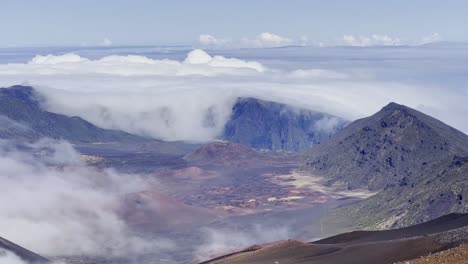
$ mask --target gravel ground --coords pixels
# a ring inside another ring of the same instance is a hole
[[[468,244],[462,244],[462,245],[451,249],[434,254],[418,258],[413,260],[401,262],[398,264],[457,264],[468,264]]]

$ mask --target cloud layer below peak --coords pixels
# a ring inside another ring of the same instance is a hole
[[[1,73],[14,75],[19,74],[53,75],[60,74],[102,74],[128,76],[174,76],[197,75],[205,76],[224,75],[246,75],[265,71],[265,67],[261,64],[257,62],[240,60],[235,58],[227,58],[220,56],[211,56],[203,50],[197,49],[188,53],[186,59],[182,62],[167,59],[159,60],[137,55],[126,55],[128,56],[115,55],[107,56],[96,60],[92,60],[85,58],[73,53],[69,53],[61,55],[38,55],[33,58],[26,64],[8,64],[8,66],[0,66]]]
[[[264,32],[255,36],[254,38],[244,37],[239,40],[235,40],[224,38],[219,38],[213,35],[207,34],[201,34],[198,39],[198,43],[203,47],[218,48],[264,48],[283,47],[291,45],[300,46],[312,46],[323,47],[346,46],[363,47],[380,46],[398,46],[403,45],[416,46],[436,42],[442,40],[442,36],[438,33],[434,33],[420,37],[419,39],[404,39],[397,36],[392,36],[385,34],[357,35],[349,34],[344,34],[341,38],[337,38],[326,40],[313,39],[306,35],[302,35],[296,38],[290,38],[269,32]]]
[[[183,60],[164,59],[165,53],[157,58],[132,54],[106,55],[97,59],[89,59],[79,53],[71,54],[36,56],[27,63],[0,64],[0,86],[4,87],[24,83],[32,85],[46,97],[45,109],[71,116],[79,116],[101,127],[123,130],[132,133],[167,140],[209,141],[215,139],[222,131],[237,97],[251,97],[284,103],[297,107],[324,112],[352,120],[372,114],[388,103],[394,101],[423,111],[463,131],[468,132],[465,117],[468,113],[466,102],[468,98],[466,63],[458,52],[447,49],[404,47],[393,49],[390,54],[386,48],[359,49],[339,48],[320,49],[316,48],[288,47],[290,48],[222,51],[208,53],[202,50],[189,50]]]

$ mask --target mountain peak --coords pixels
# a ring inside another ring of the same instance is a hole
[[[389,184],[407,184],[423,171],[427,172],[428,168],[427,164],[432,164],[444,158],[451,159],[455,153],[463,157],[468,151],[468,136],[436,119],[423,113],[408,107],[394,103],[390,103],[372,116],[354,121],[330,139],[311,151],[308,164],[314,173],[329,177],[332,182],[338,181],[347,182],[351,188],[357,188],[365,186],[375,190],[383,188]]]
[[[239,97],[233,107],[231,117],[225,125],[225,129],[221,138],[229,141],[248,145],[256,149],[265,149],[277,151],[301,151],[319,143],[342,128],[346,122],[340,118],[323,113],[295,107],[281,103],[249,97]]]
[[[407,107],[403,105],[393,102],[391,102],[389,103],[381,109],[384,110],[393,110],[406,109]]]
[[[0,88],[0,95],[6,96],[18,99],[24,102],[28,102],[30,103],[37,104],[37,100],[38,98],[34,89],[35,88],[33,88],[29,86],[16,85],[6,88]]]

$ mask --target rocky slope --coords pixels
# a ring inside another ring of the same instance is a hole
[[[111,142],[142,142],[146,139],[120,131],[104,129],[95,126],[79,117],[69,117],[64,115],[48,112],[41,108],[42,97],[31,87],[25,86],[14,86],[7,88],[0,88],[0,138],[7,139],[15,139],[36,140],[42,137],[47,137],[57,139],[64,139],[74,143]]]
[[[260,152],[248,146],[241,144],[224,141],[217,141],[210,143],[204,144],[184,157],[185,160],[196,164],[231,167],[250,167],[280,164],[297,164],[302,161],[301,157],[293,153],[282,153]]]
[[[420,257],[416,259],[400,262],[397,264],[464,264],[468,263],[468,244],[463,244],[463,245],[434,254],[428,254],[430,255]]]
[[[346,182],[349,188],[367,187],[380,193],[358,204],[343,210],[354,216],[363,227],[386,228],[400,227],[423,222],[451,212],[468,212],[466,200],[468,193],[468,136],[461,132],[427,115],[402,105],[391,103],[372,116],[353,122],[328,141],[313,149],[308,154],[308,161],[304,169],[314,174],[327,177],[330,184],[337,182]]]
[[[344,126],[345,121],[339,118],[326,114],[303,109],[296,109],[284,104],[272,102],[251,98],[239,98],[233,107],[230,120],[226,123],[224,131],[221,138],[232,142],[244,144],[252,147],[258,149],[293,151],[298,151],[303,150],[328,138],[333,134]]]
[[[262,264],[280,263],[285,264],[313,264],[318,263],[338,264],[357,263],[362,264],[369,263],[392,263],[421,256],[455,247],[468,241],[468,215],[452,214],[430,222],[402,229],[370,232],[363,231],[347,233],[310,243],[292,240],[284,241],[267,245],[256,245],[239,252],[212,259],[201,264],[235,264],[239,263]]]

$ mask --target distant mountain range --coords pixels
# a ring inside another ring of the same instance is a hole
[[[258,149],[281,151],[301,151],[319,143],[341,129],[347,123],[342,119],[323,113],[302,109],[294,108],[284,104],[251,98],[239,98],[232,109],[232,115],[225,125],[224,130],[220,138],[229,141],[246,145]],[[43,97],[32,87],[19,85],[7,88],[0,88],[0,138],[11,139],[36,140],[43,137],[58,139],[64,139],[74,143],[119,142],[143,142],[149,139],[120,131],[100,128],[79,117],[72,117],[46,111],[41,106],[44,101]]]
[[[253,98],[239,98],[232,109],[232,114],[228,122],[226,123],[222,138],[228,141],[247,145],[257,149],[263,149],[279,151],[301,151],[321,142],[340,130],[346,124],[345,120],[324,113],[316,112],[304,109],[294,108],[285,104],[261,100]]]
[[[43,137],[47,137],[55,139],[62,139],[67,140],[73,143],[116,142],[141,142],[147,139],[120,131],[100,128],[79,117],[71,117],[46,111],[41,106],[42,98],[32,87],[26,86],[14,86],[9,88],[0,88],[0,138],[7,139],[13,139],[36,140]]]
[[[304,169],[315,175],[325,176],[331,184],[338,182],[345,182],[350,189],[368,188],[380,193],[348,209],[347,214],[352,214],[365,226],[372,226],[379,228],[400,227],[427,221],[451,212],[468,212],[465,200],[468,195],[468,136],[461,132],[429,116],[408,107],[394,103],[390,103],[377,113],[370,117],[358,120],[348,125],[329,140],[310,150],[307,156],[308,161]]]

